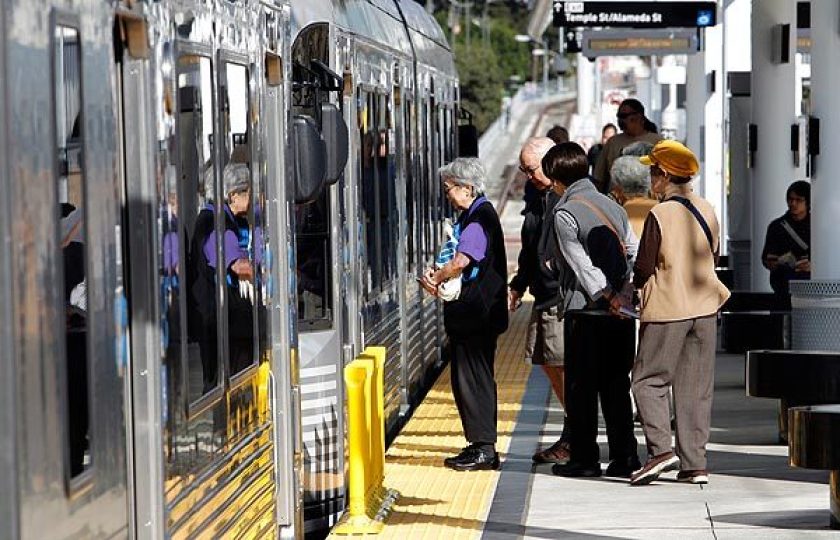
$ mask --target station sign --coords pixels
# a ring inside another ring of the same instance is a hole
[[[714,26],[716,22],[717,4],[712,1],[589,1],[553,0],[553,25],[557,27],[623,27],[646,28],[693,28]]]
[[[696,30],[683,29],[662,29],[640,30],[629,29],[615,30],[584,30],[582,36],[582,55],[589,58],[601,56],[616,56],[635,55],[640,56],[686,54],[695,54],[698,50],[698,40]]]

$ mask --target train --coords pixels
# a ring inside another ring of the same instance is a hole
[[[300,538],[321,536],[346,509],[344,366],[371,344],[387,347],[384,400],[387,431],[393,436],[445,362],[441,306],[415,282],[440,246],[443,221],[450,217],[436,169],[478,144],[459,102],[459,83],[452,50],[435,19],[413,0],[5,0],[0,15],[0,353],[0,530],[0,539],[91,538]]]

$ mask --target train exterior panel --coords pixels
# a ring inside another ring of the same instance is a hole
[[[441,365],[442,323],[440,304],[420,291],[415,279],[433,260],[448,216],[436,169],[455,156],[458,81],[450,49],[437,23],[413,0],[349,0],[345,1],[229,0],[8,0],[0,14],[0,164],[0,248],[10,256],[0,259],[0,420],[2,460],[11,473],[0,482],[0,538],[138,538],[303,537],[331,526],[345,509],[346,448],[343,367],[368,345],[386,346],[386,422],[393,436]],[[342,138],[326,127],[335,110],[347,129],[347,161],[329,181],[306,168],[299,141],[308,133],[324,141],[322,162],[337,163]]]

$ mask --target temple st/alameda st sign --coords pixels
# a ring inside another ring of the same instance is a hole
[[[691,28],[712,26],[716,25],[716,2],[689,2],[667,1],[660,2],[644,1],[584,1],[554,0],[553,26],[572,27],[629,27],[642,28],[687,27]]]

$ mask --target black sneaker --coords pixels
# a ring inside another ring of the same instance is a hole
[[[580,477],[585,477],[589,478],[596,477],[600,477],[602,473],[601,468],[599,463],[597,463],[586,465],[576,462],[570,462],[563,465],[557,464],[553,465],[552,472],[554,475],[573,478]]]
[[[619,459],[611,461],[606,469],[605,476],[610,477],[630,478],[634,472],[642,468],[641,464],[638,457],[634,456],[630,458]]]
[[[445,465],[453,470],[462,471],[489,470],[498,470],[500,467],[500,462],[498,452],[486,450],[476,447],[471,447],[466,449],[459,455],[449,460],[445,460]]]
[[[456,461],[460,459],[469,451],[475,447],[472,443],[462,449],[457,455],[451,456],[444,459],[444,465],[447,467],[451,467]]]

